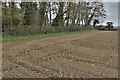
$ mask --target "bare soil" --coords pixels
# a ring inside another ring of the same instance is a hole
[[[82,77],[87,78],[117,78],[118,76],[118,38],[117,31],[95,31],[93,32],[83,32],[79,34],[62,36],[60,37],[56,37],[40,39],[24,41],[13,42],[9,43],[3,43],[2,63],[3,77],[8,78],[14,78],[12,77],[19,78],[38,78],[55,77],[59,77],[59,78],[63,77],[78,78]]]

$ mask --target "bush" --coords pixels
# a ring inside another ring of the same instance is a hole
[[[24,26],[19,26],[15,27],[12,29],[12,33],[9,34],[14,35],[23,35],[36,34],[39,32],[39,27],[37,26],[32,27],[34,26],[28,26],[22,25]]]
[[[56,33],[60,33],[69,31],[72,32],[84,30],[93,29],[93,27],[89,26],[87,26],[89,27],[85,26],[80,27],[82,26],[71,26],[67,27],[61,26],[43,26],[45,27],[36,26],[32,25],[34,26],[30,26],[22,25],[23,26],[18,26],[4,27],[4,30],[3,35],[22,35],[37,34],[41,34]]]
[[[71,26],[70,26],[68,30],[73,32],[76,31],[80,31],[81,29],[81,27],[79,26],[73,26],[75,27]]]
[[[50,33],[54,33],[55,31],[55,27],[50,26],[48,27],[44,27],[41,29],[41,33],[45,34]]]

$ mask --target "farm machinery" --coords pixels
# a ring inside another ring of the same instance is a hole
[[[109,31],[114,31],[118,30],[113,27],[113,22],[107,22],[107,25],[105,26],[102,25],[97,27],[99,29],[97,30]]]

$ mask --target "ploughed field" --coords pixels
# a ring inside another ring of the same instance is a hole
[[[61,77],[79,78],[83,77],[88,78],[104,78],[106,77],[111,78],[115,77],[114,78],[118,77],[118,38],[117,31],[94,31],[90,32],[82,32],[79,34],[60,36],[56,37],[52,37],[41,39],[37,39],[24,41],[20,41],[7,43],[3,43],[3,46],[2,51],[3,49],[2,58],[2,67],[3,77],[8,78],[14,78],[12,77],[19,78],[39,78],[56,77],[63,78]]]

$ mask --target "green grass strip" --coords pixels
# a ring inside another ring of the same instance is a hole
[[[67,32],[59,33],[55,33],[41,34],[35,34],[23,36],[4,36],[0,38],[0,41],[4,42],[2,43],[9,42],[17,41],[26,40],[39,39],[43,38],[52,37],[60,36],[69,35],[71,35],[78,34],[82,32],[87,32],[96,31],[94,30],[81,30],[83,31],[73,32]],[[2,39],[1,40],[1,38],[2,38]]]

